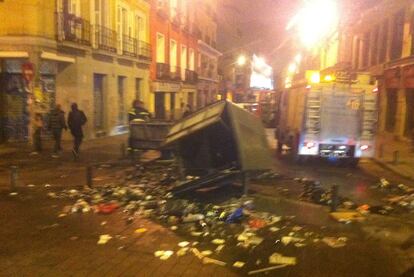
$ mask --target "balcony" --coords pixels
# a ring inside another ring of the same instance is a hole
[[[170,75],[171,79],[176,81],[180,81],[182,80],[181,75],[181,68],[179,67],[173,66],[175,67],[171,66],[173,67],[170,67]]]
[[[159,80],[169,80],[170,78],[170,68],[169,64],[161,63],[157,63],[156,66],[156,78]]]
[[[191,84],[196,84],[198,80],[198,76],[196,72],[188,69],[186,69],[185,72],[185,82]]]
[[[142,59],[149,60],[151,60],[151,47],[149,43],[142,41],[138,41],[138,57]]]
[[[90,22],[80,17],[78,17],[72,14],[64,13],[56,13],[57,37],[57,41],[68,41],[85,45],[91,45],[91,27]]]
[[[137,39],[133,38],[129,36],[123,35],[122,40],[122,51],[123,55],[134,57],[138,56],[137,55],[137,47],[138,43]]]
[[[94,25],[95,44],[95,48],[96,47],[100,49],[112,52],[116,52],[117,48],[116,46],[117,40],[116,32],[113,30],[103,26],[99,25]]]

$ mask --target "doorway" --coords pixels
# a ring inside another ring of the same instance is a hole
[[[165,119],[165,113],[166,115],[165,108],[165,93],[161,92],[155,92],[155,118],[158,119]]]
[[[96,132],[102,132],[104,129],[104,83],[105,75],[99,74],[94,74],[94,127]]]

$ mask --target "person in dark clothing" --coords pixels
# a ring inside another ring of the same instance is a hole
[[[34,150],[31,154],[31,155],[35,155],[41,152],[42,150],[41,131],[43,127],[43,119],[41,114],[40,113],[36,113],[34,117],[33,124],[33,138]]]
[[[79,154],[80,145],[81,145],[83,138],[83,132],[82,127],[87,121],[86,114],[85,116],[84,112],[78,109],[78,105],[74,102],[71,106],[71,112],[69,113],[68,120],[68,125],[72,135],[74,138],[74,144],[72,152],[75,160],[78,158]]]
[[[148,110],[144,108],[144,104],[142,101],[138,100],[134,100],[132,106],[133,107],[129,110],[128,115],[129,122],[136,119],[145,120],[147,120],[152,117]]]
[[[58,157],[57,155],[59,151],[62,151],[61,144],[62,131],[63,129],[67,130],[67,127],[65,119],[65,115],[61,108],[61,105],[58,104],[52,111],[50,114],[49,119],[49,129],[52,133],[53,138],[55,142],[54,148],[54,152],[52,156],[53,157]]]

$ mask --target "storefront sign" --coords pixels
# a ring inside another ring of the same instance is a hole
[[[180,91],[181,87],[182,86],[178,83],[160,82],[154,82],[153,85],[153,90],[157,92],[176,92]]]
[[[395,68],[389,69],[384,72],[384,79],[386,88],[400,88],[400,76],[401,76],[399,67],[397,67]]]
[[[27,82],[31,82],[33,80],[34,76],[34,65],[31,63],[27,62],[27,63],[22,64],[22,74],[24,78]]]

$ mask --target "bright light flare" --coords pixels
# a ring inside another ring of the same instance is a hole
[[[339,11],[335,0],[311,0],[306,2],[304,7],[297,15],[292,18],[287,27],[289,31],[292,27],[296,27],[302,42],[306,47],[311,48],[315,46],[319,42],[332,32],[337,26],[339,19]]]
[[[238,57],[237,62],[238,65],[241,66],[245,65],[247,60],[245,56],[242,55]]]

